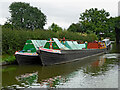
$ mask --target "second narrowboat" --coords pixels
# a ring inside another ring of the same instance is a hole
[[[38,51],[37,49],[37,52],[41,60],[43,66],[44,64],[44,66],[47,65],[59,64],[63,63],[70,62],[78,60],[82,60],[80,59],[95,55],[103,53],[107,50],[106,49],[105,43],[101,42],[100,43],[96,42],[92,43],[87,43],[79,44],[75,41],[65,41],[61,42],[56,38],[52,38],[48,40],[44,46],[44,47],[41,48],[41,46]]]

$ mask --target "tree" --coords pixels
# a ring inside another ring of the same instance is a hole
[[[107,23],[106,25],[109,15],[110,15],[108,11],[107,13],[104,9],[100,10],[99,11],[96,7],[95,9],[91,8],[91,9],[85,11],[84,13],[80,14],[80,19],[79,17],[80,21],[78,22],[82,24],[82,27],[83,31],[88,32],[88,31],[92,31],[96,33],[98,36],[100,32],[103,32],[108,29]]]
[[[111,17],[107,20],[106,24],[107,28],[103,31],[104,33],[104,37],[110,37],[112,39],[110,40],[115,40],[115,28],[114,19],[115,18]],[[106,29],[107,29],[107,30],[106,31]]]
[[[52,24],[49,28],[49,30],[51,30],[55,32],[60,31],[62,31],[62,28],[57,25],[58,24],[53,23]]]
[[[12,3],[9,7],[11,15],[11,17],[9,21],[11,23],[12,23],[13,26],[20,29],[24,28],[27,29],[33,29],[31,30],[38,29],[43,29],[44,24],[45,26],[46,20],[46,16],[41,12],[42,11],[36,8],[38,7],[33,7],[31,6],[27,3],[17,2],[13,2],[15,3]]]
[[[72,23],[67,30],[73,32],[83,32],[81,28],[81,27],[80,23],[75,23],[77,24],[73,23]]]
[[[120,43],[120,16],[118,17],[116,17],[115,20],[115,27],[116,39],[116,43]]]
[[[8,22],[7,22],[1,27],[4,28],[9,28],[13,30],[13,25]]]

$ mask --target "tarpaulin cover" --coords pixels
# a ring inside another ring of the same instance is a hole
[[[40,46],[44,46],[46,42],[46,40],[27,40],[25,45],[23,49],[24,52],[36,52],[36,50],[38,50]]]
[[[64,45],[69,48],[72,49],[78,49],[76,45],[71,41],[65,41],[65,44]]]
[[[73,44],[78,48],[76,49],[81,49],[85,48],[86,45],[84,44],[78,44],[77,41],[73,41]]]
[[[67,49],[69,48],[66,47],[61,43],[60,42],[57,38],[53,38],[53,42],[54,40],[56,44],[57,44],[60,49],[68,50]]]
[[[37,51],[39,48],[39,47],[44,46],[46,42],[46,40],[32,40],[33,43]]]
[[[62,44],[57,38],[53,38],[51,39],[52,41],[47,40],[49,41],[47,42],[46,43],[44,47],[45,48],[50,49],[50,42],[52,43],[52,48],[51,49],[55,49],[68,50],[72,50],[70,49],[74,50],[81,49],[85,48],[85,44],[78,44],[77,41],[65,41],[65,43],[62,42]]]

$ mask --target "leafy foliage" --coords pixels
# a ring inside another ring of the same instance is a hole
[[[43,29],[44,24],[45,26],[46,20],[46,16],[40,11],[42,10],[40,10],[35,7],[30,6],[28,3],[17,2],[13,2],[15,3],[12,3],[9,7],[11,15],[11,18],[9,20],[11,25],[12,24],[15,28],[24,29],[22,28],[27,29],[33,29],[31,30],[38,29]]]
[[[65,31],[54,32],[50,30],[37,30],[33,31],[29,30],[13,30],[2,27],[2,53],[5,54],[13,54],[16,52],[14,51],[22,50],[27,40],[47,40],[49,38],[54,38],[52,37],[56,38],[55,37],[59,39],[63,38],[64,37],[68,40],[80,40],[85,41],[87,40],[89,42],[96,40],[97,40],[97,39],[96,35],[91,35],[89,34],[83,35],[80,33],[74,32],[70,32],[65,30]]]
[[[103,31],[104,33],[104,37],[109,37],[111,40],[115,40],[115,29],[114,18],[110,17],[107,21],[106,24],[107,28]]]
[[[82,28],[84,32],[92,31],[96,33],[98,36],[100,32],[105,32],[103,31],[108,30],[108,28],[107,21],[110,14],[108,13],[110,12],[106,12],[104,9],[100,10],[99,10],[96,8],[93,9],[93,8],[90,9],[85,11],[84,13],[80,14],[80,19],[79,17],[80,21],[78,22],[82,24]]]
[[[6,55],[2,55],[2,61],[0,62],[6,62],[4,61],[8,62],[12,62],[15,61],[15,56],[14,55],[10,55],[4,54]]]
[[[79,23],[73,23],[69,26],[68,31],[74,32],[78,32],[91,34],[94,33],[98,36],[99,40],[101,37],[104,38],[108,37],[112,40],[115,40],[115,18],[111,17],[109,19],[109,15],[110,15],[108,11],[107,13],[104,9],[100,10],[99,10],[96,8],[93,9],[92,7],[91,9],[87,10],[81,14],[80,13]],[[118,23],[117,25],[119,25]]]
[[[83,32],[81,28],[81,25],[78,23],[74,24],[76,23],[73,23],[69,26],[68,31],[75,32]]]
[[[58,24],[53,23],[52,24],[49,28],[49,30],[51,30],[55,32],[62,31],[62,28],[57,25]]]
[[[116,38],[116,42],[119,43],[120,43],[120,16],[118,17],[116,17],[115,20],[115,28]]]
[[[120,31],[120,15],[119,17],[115,17],[115,28],[118,28]]]
[[[13,29],[14,28],[13,25],[8,22],[7,22],[1,27],[5,28],[9,28]]]

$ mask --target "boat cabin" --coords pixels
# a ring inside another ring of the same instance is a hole
[[[29,52],[27,53],[35,52],[40,48],[38,47],[43,47],[45,45],[46,41],[47,40],[27,40],[24,46],[22,51],[20,52]]]
[[[78,44],[77,41],[67,41],[63,40],[65,41],[60,41],[56,38],[52,38],[48,39],[48,40],[45,45],[44,48],[50,49],[63,50],[71,50],[84,49],[86,48],[86,44]]]

